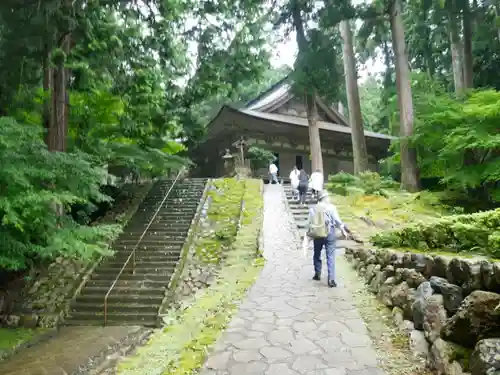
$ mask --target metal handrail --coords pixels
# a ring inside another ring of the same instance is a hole
[[[104,298],[104,324],[106,327],[107,321],[107,301],[110,294],[113,289],[118,281],[121,275],[132,258],[133,262],[132,269],[132,274],[135,275],[136,259],[136,251],[140,244],[146,233],[149,229],[159,212],[162,208],[165,202],[176,183],[180,176],[184,172],[185,168],[182,168],[178,173],[176,177],[170,187],[147,226],[141,235],[133,249],[110,287]]]

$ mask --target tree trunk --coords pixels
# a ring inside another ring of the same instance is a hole
[[[310,148],[311,160],[311,164],[312,168],[311,173],[315,171],[319,171],[323,172],[323,165],[321,145],[318,122],[318,114],[316,100],[315,96],[310,94],[306,94],[305,99],[307,107],[307,114],[309,129]]]
[[[323,171],[323,165],[321,144],[318,121],[318,115],[316,101],[316,93],[314,88],[305,88],[305,102],[307,110],[307,115],[309,131],[310,150],[311,156],[312,172],[317,171]],[[298,2],[294,1],[292,4],[292,16],[294,25],[296,32],[296,39],[297,41],[299,58],[308,52],[308,44],[306,38]]]
[[[473,65],[472,42],[472,15],[468,0],[464,1],[463,16],[463,46],[464,50],[463,57],[464,55],[463,64],[464,86],[465,89],[473,89]]]
[[[449,24],[450,44],[452,59],[452,63],[454,86],[456,95],[459,96],[463,93],[464,86],[463,61],[462,50],[463,52],[461,39],[459,33],[457,20],[454,14],[455,10],[449,10]]]
[[[54,117],[54,122],[49,130],[47,144],[50,151],[66,151],[66,139],[68,130],[67,101],[67,86],[68,82],[67,71],[64,61],[60,61],[53,70],[52,110]],[[69,50],[69,34],[62,39],[60,46],[65,53],[67,57]]]
[[[354,167],[354,175],[368,170],[368,157],[364,133],[357,78],[356,63],[354,53],[352,31],[348,20],[343,20],[340,24],[340,29],[343,42],[343,56],[349,114],[349,122],[351,129],[351,133]]]
[[[407,56],[403,22],[401,0],[394,0],[392,4],[390,13],[391,27],[391,31],[395,58],[396,74],[396,84],[399,89],[400,121],[400,149],[402,180],[402,187],[411,192],[419,191],[419,182],[416,150],[410,146],[409,139],[413,134],[413,124],[414,120],[410,70]]]
[[[500,17],[500,7],[499,2],[500,1],[496,0],[494,2],[494,9],[496,18]],[[500,42],[500,25],[499,27],[497,23],[496,29],[497,27],[497,31],[498,39]]]

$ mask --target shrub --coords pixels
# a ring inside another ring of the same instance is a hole
[[[66,213],[73,204],[108,201],[110,198],[100,192],[102,172],[93,166],[89,156],[82,153],[49,152],[42,138],[43,128],[33,125],[22,125],[10,118],[0,118],[0,158],[2,162],[0,169],[0,268],[16,270],[26,268],[35,260],[49,260],[60,255],[71,257],[91,258],[96,252],[106,252],[108,241],[117,235],[119,228],[115,226],[90,227],[79,225]]]
[[[456,215],[432,220],[425,223],[419,223],[413,224],[401,229],[379,233],[372,237],[372,242],[377,246],[386,248],[389,247],[409,247],[421,250],[438,249],[445,249],[457,252],[463,251],[485,253],[495,257],[500,256],[500,209],[467,215]]]
[[[387,197],[389,194],[389,190],[393,190],[399,188],[399,184],[391,179],[386,177],[381,176],[377,173],[373,172],[363,172],[356,176],[342,172],[341,172],[333,175],[330,175],[327,184],[327,189],[336,194],[343,195],[377,195]]]

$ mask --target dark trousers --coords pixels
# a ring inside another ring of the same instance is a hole
[[[305,203],[305,201],[307,193],[308,185],[306,184],[300,184],[300,182],[298,187],[299,195],[299,202],[301,203]]]
[[[315,273],[320,274],[322,269],[322,261],[321,257],[322,249],[325,248],[327,262],[328,276],[328,280],[335,281],[335,238],[326,238],[322,239],[314,239],[314,251],[313,262]]]

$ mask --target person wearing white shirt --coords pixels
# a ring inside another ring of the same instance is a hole
[[[277,166],[273,163],[272,162],[269,166],[269,172],[271,176],[271,183],[275,183],[279,184],[277,177],[278,170]]]
[[[294,166],[291,172],[289,177],[290,179],[292,191],[292,198],[298,200],[299,198],[298,186],[299,184],[299,175],[300,173],[297,167],[298,166]]]
[[[316,171],[311,174],[310,181],[310,186],[312,190],[313,196],[318,196],[319,192],[323,191],[323,187],[324,179],[322,172],[318,168]]]

